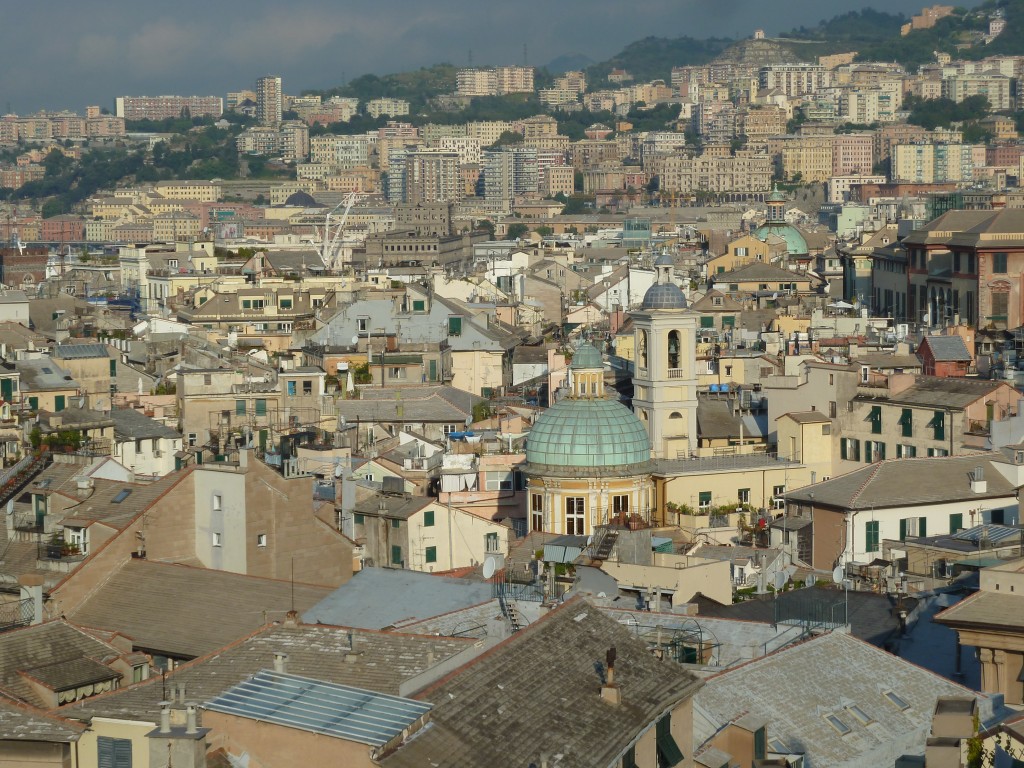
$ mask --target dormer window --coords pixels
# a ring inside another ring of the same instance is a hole
[[[718,307],[723,306],[723,301],[722,297],[714,297],[713,300],[713,305]]]

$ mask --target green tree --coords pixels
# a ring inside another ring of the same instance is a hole
[[[525,236],[529,232],[529,228],[525,223],[517,222],[510,225],[507,230],[507,239],[512,240],[519,239]]]
[[[552,235],[554,231],[550,226],[544,225],[539,225],[534,230],[539,236],[546,237]]]

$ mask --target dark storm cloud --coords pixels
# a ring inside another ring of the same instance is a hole
[[[759,26],[772,34],[863,6],[856,0],[642,0],[526,0],[502,4],[465,0],[350,0],[297,0],[287,3],[252,0],[184,0],[158,5],[120,0],[53,0],[8,7],[0,17],[0,107],[23,113],[44,107],[81,109],[87,104],[111,105],[116,95],[219,94],[251,86],[260,74],[281,74],[287,92],[331,86],[365,72],[388,73],[445,61],[464,66],[471,48],[475,64],[521,63],[525,42],[530,63],[540,65],[562,54],[581,53],[598,60],[611,56],[631,41],[646,36],[746,36]],[[885,3],[872,3],[891,12],[914,13],[924,0],[895,0]]]

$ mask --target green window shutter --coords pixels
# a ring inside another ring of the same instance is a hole
[[[907,519],[900,519],[899,524],[899,535],[900,541],[905,541],[907,534]]]
[[[413,300],[413,312],[425,312],[425,300]]]
[[[111,359],[109,362],[109,368],[110,376],[116,376],[117,372],[117,363],[116,359]]]
[[[39,406],[38,397],[31,397],[31,395],[28,399],[30,408],[32,410],[38,410]]]
[[[877,460],[882,461],[886,460],[886,447],[885,443],[879,443],[878,447],[877,456]]]
[[[944,415],[945,415],[943,411],[934,411],[931,424],[933,428],[934,432],[933,436],[935,440],[943,440],[945,432]]]
[[[426,510],[424,513],[424,519],[423,526],[428,527],[434,526],[435,522],[435,514],[433,510]]]
[[[712,492],[699,492],[699,507],[707,507],[711,505],[712,499]]]
[[[242,308],[245,309],[251,309],[252,305],[251,300],[247,299],[243,299],[242,304]]]
[[[868,440],[864,440],[864,459],[865,463],[872,463],[872,442]]]
[[[64,395],[57,395],[54,399],[54,410],[57,412],[64,411],[66,403],[66,399]]]
[[[401,520],[396,518],[391,520],[391,528],[396,529],[400,528],[401,524]]]
[[[266,399],[256,399],[255,404],[255,414],[258,416],[265,416],[267,413],[267,403]]]
[[[724,266],[718,266],[716,272],[716,274],[724,274],[726,270]]]
[[[754,756],[755,760],[764,760],[766,757],[767,746],[766,741],[766,730],[764,726],[755,731],[754,736]]]
[[[918,536],[923,538],[927,536],[927,521],[925,517],[920,517],[918,524]]]
[[[907,437],[912,437],[912,409],[902,409],[900,424],[902,428],[902,436]]]
[[[639,768],[636,762],[635,747],[630,747],[623,756],[622,763],[622,768]]]
[[[235,403],[235,415],[246,415],[246,401],[243,399],[237,399]]]
[[[702,316],[700,319],[701,323],[700,328],[715,328],[714,317],[712,316]]]
[[[872,426],[871,430],[873,434],[880,434],[882,431],[882,414],[880,406],[873,406],[869,416]]]
[[[682,762],[684,757],[671,733],[671,715],[667,714],[656,722],[656,742],[659,766],[664,766],[672,768]]]
[[[437,381],[437,360],[430,360],[428,367],[428,377],[429,381]]]
[[[848,460],[848,445],[847,438],[840,439],[840,444],[841,460]]]
[[[901,444],[897,444],[896,449],[896,458],[903,458],[903,445]]]
[[[878,550],[879,536],[879,523],[876,521],[867,521],[865,527],[865,550],[868,552],[874,552]]]
[[[401,546],[396,545],[392,545],[391,550],[391,565],[402,565],[402,550]]]
[[[949,515],[949,533],[951,534],[955,533],[963,528],[963,517],[962,513],[954,513]]]
[[[281,309],[292,309],[292,299],[281,299],[279,305]]]
[[[460,336],[462,331],[462,322],[463,318],[460,316],[449,316],[448,321],[448,336]]]
[[[722,325],[724,329],[726,327],[731,328],[735,327],[735,316],[722,316]]]
[[[425,553],[425,559],[426,563],[437,563],[437,550],[436,546],[431,546],[426,548]]]

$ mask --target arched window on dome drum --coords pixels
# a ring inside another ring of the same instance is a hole
[[[668,355],[668,365],[669,369],[678,369],[680,366],[680,335],[678,330],[671,330],[668,335],[667,349]]]
[[[669,417],[671,419],[681,419],[683,415],[679,412],[672,412]]]
[[[642,329],[639,331],[638,342],[638,349],[637,351],[639,363],[641,368],[648,368],[648,355],[647,351],[648,347],[647,331]]]

